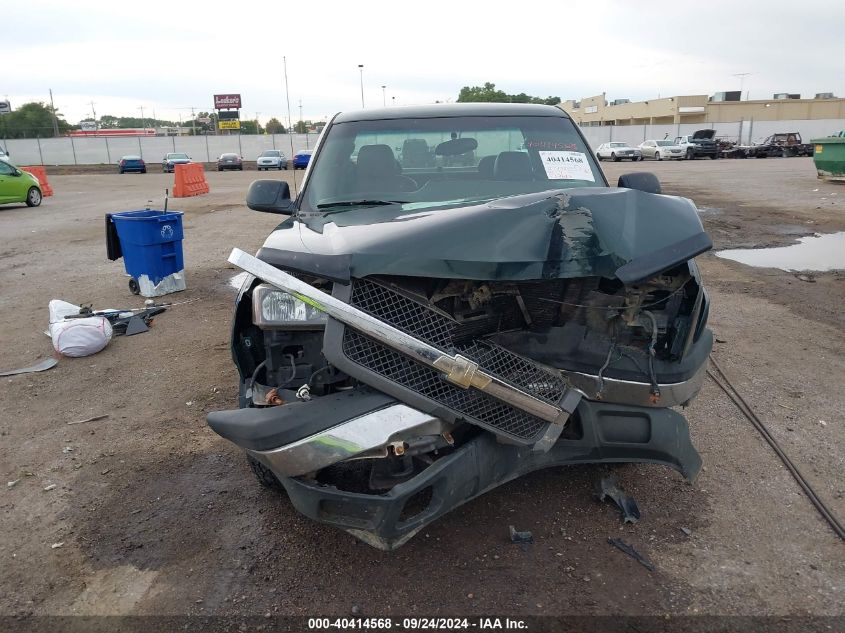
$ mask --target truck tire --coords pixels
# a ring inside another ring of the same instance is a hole
[[[247,460],[253,473],[258,481],[263,487],[280,492],[284,492],[284,488],[274,473],[260,462],[251,456],[247,454]]]
[[[686,159],[689,160],[694,160],[695,156],[695,151],[691,148],[687,148],[686,155]]]
[[[714,160],[718,158],[718,154],[711,154],[710,156],[711,160]]]
[[[615,152],[612,152],[611,154],[611,158],[614,162],[618,162],[621,160],[620,158],[616,156]]]
[[[662,160],[662,158],[659,151],[657,151],[654,156],[655,160],[660,161]]]

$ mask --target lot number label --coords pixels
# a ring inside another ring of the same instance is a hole
[[[548,178],[555,180],[584,180],[596,182],[585,153],[565,151],[540,151],[539,153]]]

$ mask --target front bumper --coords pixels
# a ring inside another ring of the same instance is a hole
[[[641,462],[663,464],[676,470],[692,481],[700,470],[701,460],[691,442],[687,424],[683,416],[672,410],[629,407],[582,401],[572,421],[572,432],[559,439],[550,451],[542,454],[523,447],[498,443],[490,433],[480,434],[408,481],[396,485],[388,492],[376,495],[350,492],[302,478],[287,477],[277,472],[266,454],[255,452],[250,453],[275,472],[298,511],[314,520],[340,528],[376,548],[390,550],[399,547],[427,525],[451,510],[500,485],[535,470],[568,464]]]
[[[698,474],[701,460],[691,442],[685,418],[667,407],[688,401],[698,390],[704,375],[703,363],[682,382],[662,385],[660,405],[648,398],[653,384],[605,378],[603,386],[596,376],[526,364],[518,371],[531,379],[526,383],[516,376],[503,382],[486,360],[471,361],[478,352],[466,351],[469,358],[439,349],[359,309],[346,295],[352,288],[335,285],[335,295],[328,294],[236,249],[229,261],[332,316],[326,328],[323,352],[330,364],[369,386],[283,406],[209,414],[209,425],[219,434],[247,450],[250,455],[275,473],[299,511],[316,520],[338,527],[383,550],[396,548],[437,517],[501,484],[532,471],[565,464],[650,462],[670,466],[691,480]],[[379,495],[345,489],[345,469],[362,465],[358,460],[389,457],[392,443],[395,456],[404,454],[404,440],[441,436],[451,445],[451,424],[471,423],[459,428],[459,448],[438,450],[420,472]],[[356,369],[342,343],[345,330],[363,332],[386,350],[399,352],[413,361],[412,384],[405,384],[407,376]],[[509,407],[505,423],[526,412],[540,425],[526,436],[506,428],[501,420],[483,417],[493,407]],[[434,392],[428,393],[421,385],[430,383],[428,373],[433,375]],[[553,401],[542,400],[540,395],[555,387]],[[487,396],[480,410],[471,396]]]

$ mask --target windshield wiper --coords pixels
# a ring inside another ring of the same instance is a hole
[[[363,199],[361,200],[350,200],[319,204],[317,206],[318,209],[327,209],[341,207],[366,206],[386,206],[396,204],[403,204],[408,201],[396,200],[387,200]]]

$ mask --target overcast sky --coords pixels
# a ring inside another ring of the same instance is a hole
[[[253,2],[210,3],[146,0],[141,3],[79,0],[4,0],[0,33],[4,61],[0,81],[0,95],[8,96],[13,108],[31,100],[47,101],[52,87],[56,106],[72,124],[90,115],[93,100],[97,115],[140,116],[140,107],[162,119],[190,118],[190,108],[211,110],[213,93],[242,93],[242,118],[287,119],[282,58],[287,58],[292,118],[298,120],[300,99],[305,119],[318,120],[361,105],[358,63],[363,65],[365,107],[382,106],[384,84],[387,104],[405,105],[455,99],[461,87],[490,81],[507,92],[576,99],[606,92],[608,99],[627,98],[633,100],[740,89],[739,73],[748,73],[743,88],[753,98],[770,98],[774,92],[798,92],[807,97],[823,91],[845,96],[845,37],[845,3],[828,0],[722,1],[696,2],[645,0],[470,2],[431,0],[424,2]]]

